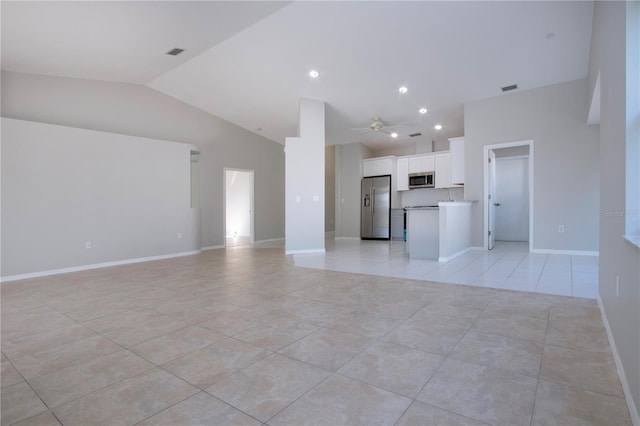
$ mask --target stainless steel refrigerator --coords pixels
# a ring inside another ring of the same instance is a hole
[[[362,179],[361,188],[361,239],[384,239],[388,240],[390,237],[391,175],[368,177]]]

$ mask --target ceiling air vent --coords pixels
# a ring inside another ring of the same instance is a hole
[[[505,92],[517,89],[519,85],[515,84],[513,85],[506,86],[501,88],[502,92]]]
[[[415,137],[420,136],[423,134],[421,133],[417,132],[419,133],[414,133],[408,135],[411,137]]]
[[[166,53],[166,54],[174,56],[176,56],[184,52],[184,49],[178,48],[174,48],[167,52]]]

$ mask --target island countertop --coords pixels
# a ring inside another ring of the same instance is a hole
[[[444,201],[438,201],[437,204],[429,205],[405,206],[403,208],[405,211],[410,210],[422,210],[439,209],[439,207],[452,206],[463,206],[470,205],[477,202],[477,200],[448,200]]]
[[[405,211],[408,210],[438,210],[439,208],[439,206],[407,206],[403,208]]]

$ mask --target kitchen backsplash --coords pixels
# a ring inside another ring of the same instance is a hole
[[[438,201],[450,199],[455,200],[464,200],[464,188],[437,189],[431,188],[423,188],[421,189],[415,189],[407,191],[403,191],[398,193],[402,197],[401,202],[402,207],[413,206],[436,205]]]

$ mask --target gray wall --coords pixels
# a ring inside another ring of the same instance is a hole
[[[587,93],[587,78],[578,80],[510,94],[465,104],[465,198],[480,200],[473,208],[472,214],[473,246],[482,246],[484,234],[483,223],[484,206],[483,183],[483,147],[487,145],[532,139],[534,143],[534,228],[533,243],[534,249],[598,251],[598,225],[599,161],[598,128],[586,126],[588,98]],[[558,233],[558,225],[564,225],[565,233]]]
[[[325,149],[325,232],[331,232],[335,231],[335,206],[336,190],[335,167],[336,160],[335,157],[335,146],[330,146]]]
[[[183,144],[33,122],[2,118],[2,277],[94,264],[186,252],[200,249],[198,209],[191,208],[190,169],[192,145]],[[91,248],[85,248],[90,240]]]
[[[194,144],[200,148],[200,185],[201,243],[203,247],[224,245],[223,212],[223,167],[255,170],[255,235],[257,241],[284,237],[284,155],[283,146],[188,105],[147,87],[133,84],[116,83],[24,74],[2,71],[2,116],[19,119]]]
[[[384,148],[378,149],[372,151],[372,158],[394,155],[395,156],[399,156],[412,155],[416,154],[416,145],[413,141],[409,143],[404,143]]]
[[[629,208],[625,203],[626,160],[625,155],[627,141],[638,146],[638,105],[625,105],[627,96],[634,96],[626,89],[625,76],[636,78],[640,73],[637,62],[626,71],[625,48],[640,49],[637,35],[639,16],[637,2],[596,2],[594,12],[590,66],[590,82],[599,70],[601,81],[600,160],[601,164],[600,219],[600,258],[599,293],[631,394],[626,397],[634,401],[636,409],[640,407],[640,249],[626,242],[622,237],[625,232],[625,221],[634,217],[616,214]],[[630,113],[635,115],[636,124],[628,127],[626,119]],[[634,42],[628,46],[625,40],[625,29],[636,34],[627,39]],[[619,277],[620,285],[619,297],[616,294],[616,277]],[[639,184],[640,174],[633,176],[637,188]],[[627,14],[626,7],[636,9]],[[625,28],[625,17],[631,25]]]
[[[375,150],[372,153],[372,158],[392,155],[397,156],[415,155],[416,154],[429,153],[439,151],[449,151],[449,142],[447,139],[442,141],[435,142],[429,141],[420,141],[405,143]]]
[[[336,237],[356,238],[360,238],[360,203],[361,181],[361,160],[372,156],[372,151],[368,148],[360,143],[354,143],[343,145],[336,145]]]

